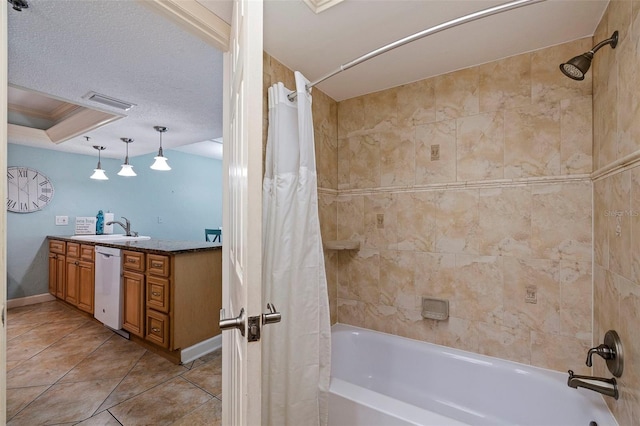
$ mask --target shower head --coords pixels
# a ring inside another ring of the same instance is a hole
[[[575,80],[583,80],[585,75],[590,67],[594,54],[602,47],[608,44],[615,49],[618,41],[618,31],[615,31],[610,38],[603,41],[594,46],[591,50],[573,58],[566,62],[560,65],[560,70],[567,76]]]

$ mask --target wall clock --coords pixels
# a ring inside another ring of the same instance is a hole
[[[7,180],[8,184],[7,193],[7,210],[11,212],[24,213],[34,212],[42,209],[49,204],[53,197],[54,193],[53,185],[47,176],[37,170],[27,167],[11,166],[7,168]]]

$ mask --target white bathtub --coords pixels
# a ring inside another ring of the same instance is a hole
[[[329,426],[456,425],[481,425],[589,426],[593,420],[600,426],[618,425],[600,395],[589,390],[568,388],[566,374],[436,345],[341,324],[332,327],[332,375],[329,399]]]

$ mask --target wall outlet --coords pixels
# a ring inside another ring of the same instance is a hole
[[[384,214],[377,214],[376,219],[376,225],[378,229],[383,229],[384,227]]]
[[[68,216],[56,216],[55,219],[55,225],[59,226],[68,225]]]
[[[160,216],[157,217],[157,222],[158,224],[162,224],[163,222],[163,218]]]
[[[537,304],[537,286],[533,285],[531,286],[526,286],[525,303],[536,304]]]
[[[431,150],[431,161],[436,161],[440,159],[440,152],[439,145],[437,144],[433,145],[432,144],[430,148]]]

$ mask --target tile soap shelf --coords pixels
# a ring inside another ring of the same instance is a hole
[[[332,250],[360,250],[360,241],[354,240],[333,240],[331,241],[325,241],[324,244],[325,249]]]

